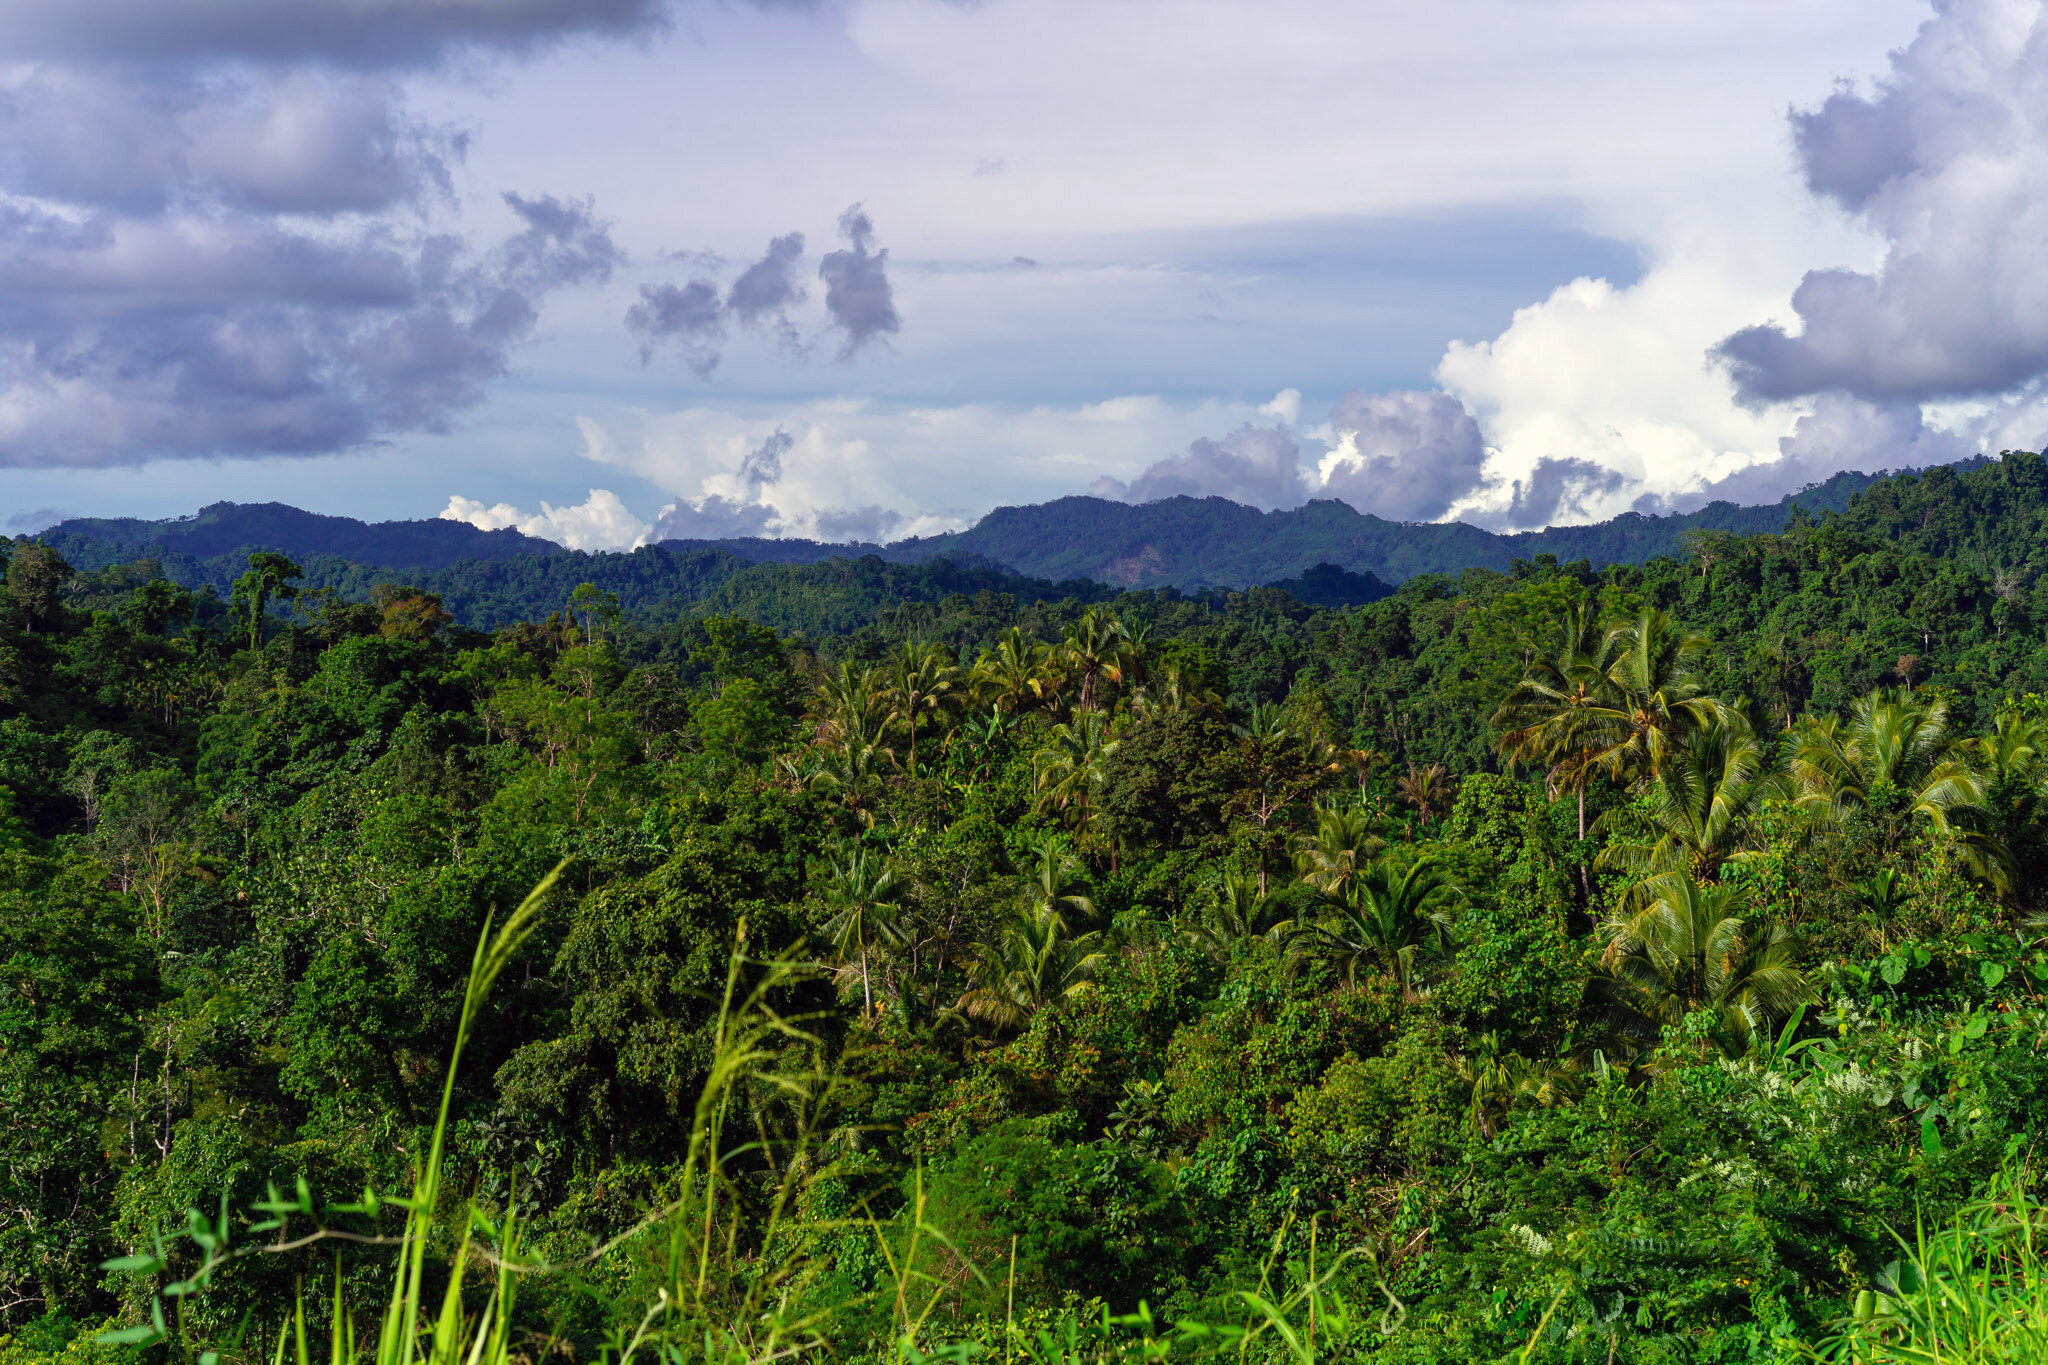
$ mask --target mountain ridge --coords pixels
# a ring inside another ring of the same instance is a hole
[[[1475,568],[1503,569],[1546,553],[1599,566],[1680,553],[1693,532],[1779,532],[1796,506],[1817,513],[1844,510],[1854,496],[1892,476],[1885,473],[1844,473],[1760,507],[1717,502],[1692,512],[1654,515],[1629,512],[1602,522],[1501,534],[1463,523],[1405,523],[1386,520],[1334,500],[1314,500],[1299,508],[1268,512],[1220,498],[1177,497],[1135,505],[1085,495],[994,509],[965,530],[883,544],[759,538],[663,540],[657,548],[684,554],[710,551],[753,564],[808,565],[873,556],[888,564],[915,565],[947,560],[964,567],[986,566],[1040,581],[1089,580],[1122,588],[1234,589],[1296,581],[1324,567],[1350,576],[1340,590],[1351,597],[1423,575]],[[574,551],[512,529],[488,531],[448,518],[370,523],[281,505],[216,502],[190,516],[154,521],[131,518],[73,518],[40,535],[82,570],[150,556],[198,575],[200,565],[261,550],[343,558],[370,569],[402,573],[444,570],[463,562],[632,553]]]

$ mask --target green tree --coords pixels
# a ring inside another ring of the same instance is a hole
[[[966,699],[957,689],[961,675],[949,651],[941,645],[904,642],[891,663],[889,687],[895,713],[905,724],[908,736],[906,770],[915,777],[917,769],[916,756],[920,722],[928,715],[936,719]]]
[[[257,551],[248,557],[249,568],[232,584],[231,605],[243,613],[248,625],[250,649],[262,648],[263,623],[271,601],[286,601],[296,596],[297,590],[291,583],[303,576],[303,570],[284,555],[269,551]]]
[[[1600,869],[1623,869],[1635,879],[1634,897],[1652,899],[1665,878],[1709,883],[1717,881],[1724,862],[1762,848],[1752,820],[1768,799],[1789,799],[1794,793],[1789,777],[1768,767],[1768,753],[1745,718],[1732,710],[1685,736],[1636,804],[1607,812],[1597,826],[1609,839],[1596,861]]]
[[[55,549],[39,541],[19,540],[6,564],[6,585],[9,600],[24,630],[31,634],[55,629],[62,621],[60,592],[74,572]]]
[[[1290,933],[1286,944],[1291,958],[1327,961],[1337,967],[1355,992],[1361,968],[1385,970],[1410,1000],[1420,998],[1420,966],[1448,951],[1449,916],[1442,904],[1452,887],[1434,860],[1421,857],[1399,872],[1384,860],[1355,875],[1343,896],[1330,898],[1322,916]]]
[[[886,856],[875,850],[855,845],[828,858],[828,872],[820,894],[832,916],[823,930],[839,964],[858,963],[865,1016],[872,1018],[874,1010],[869,964],[870,952],[877,941],[895,942],[899,891],[897,870]]]
[[[1797,940],[1788,928],[1773,923],[1755,930],[1747,921],[1744,891],[1731,885],[1707,886],[1684,878],[1662,881],[1657,898],[1638,912],[1610,921],[1596,992],[1626,1030],[1649,1041],[1696,1011],[1710,1011],[1723,1046],[1739,1051],[1756,1033],[1812,996],[1808,981],[1797,965]]]

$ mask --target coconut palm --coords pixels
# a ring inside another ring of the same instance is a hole
[[[1096,905],[1089,896],[1086,866],[1063,837],[1055,836],[1041,840],[1018,885],[1019,895],[1027,912],[1048,914],[1058,918],[1070,931],[1078,924],[1092,923],[1097,917]]]
[[[1435,816],[1444,812],[1456,799],[1457,786],[1445,765],[1439,761],[1425,766],[1410,764],[1406,773],[1396,781],[1396,793],[1401,800],[1415,810],[1425,829]]]
[[[1769,768],[1767,750],[1745,718],[1731,710],[1687,735],[1634,806],[1609,811],[1595,826],[1609,837],[1595,864],[1603,870],[1624,869],[1635,877],[1637,904],[1654,899],[1662,879],[1676,877],[1710,883],[1717,880],[1723,863],[1761,847],[1752,819],[1767,799],[1792,797],[1794,789],[1787,775]]]
[[[1189,681],[1183,668],[1177,663],[1168,663],[1151,675],[1145,685],[1137,689],[1132,696],[1132,710],[1144,717],[1187,715],[1218,716],[1224,711],[1223,699],[1214,692]]]
[[[1040,808],[1050,805],[1065,813],[1076,826],[1085,825],[1092,813],[1094,796],[1103,782],[1102,763],[1120,744],[1109,737],[1108,717],[1099,712],[1085,712],[1051,730],[1048,746],[1035,757],[1035,773]]]
[[[1744,892],[1733,885],[1704,885],[1681,877],[1664,882],[1656,899],[1643,909],[1610,921],[1596,989],[1624,1030],[1648,1042],[1695,1011],[1711,1010],[1724,1045],[1745,1044],[1754,1034],[1811,997],[1810,986],[1797,964],[1796,940],[1789,929],[1775,924],[1753,930],[1744,919]]]
[[[1434,862],[1424,857],[1398,873],[1385,863],[1376,864],[1355,876],[1344,897],[1331,899],[1327,911],[1316,922],[1296,929],[1288,937],[1288,953],[1296,958],[1326,960],[1339,967],[1354,991],[1360,970],[1382,969],[1394,978],[1410,1001],[1419,998],[1418,969],[1423,962],[1447,949],[1449,918],[1439,905],[1451,887]]]
[[[877,669],[848,660],[826,676],[815,691],[811,714],[820,743],[842,746],[854,742],[881,746],[895,717],[888,679]]]
[[[1531,656],[1523,677],[1494,715],[1493,723],[1504,728],[1498,747],[1505,759],[1544,763],[1552,790],[1576,793],[1579,838],[1587,837],[1585,788],[1596,774],[1627,781],[1656,774],[1684,735],[1716,718],[1723,708],[1704,692],[1693,671],[1694,661],[1707,647],[1704,637],[1679,631],[1666,613],[1648,609],[1633,622],[1601,626],[1591,603],[1582,603],[1566,614],[1550,652]]]
[[[1668,612],[1647,607],[1635,621],[1610,626],[1604,646],[1605,676],[1614,693],[1619,715],[1609,722],[1610,734],[1596,762],[1616,778],[1655,777],[1686,734],[1717,719],[1725,708],[1704,690],[1694,665],[1711,648],[1705,636],[1680,629]]]
[[[1090,608],[1066,630],[1061,652],[1078,680],[1077,710],[1094,711],[1100,682],[1120,682],[1128,642],[1126,633],[1115,617]]]
[[[919,723],[927,716],[936,717],[966,700],[959,690],[960,672],[948,650],[940,645],[905,642],[892,662],[888,679],[888,695],[895,716],[903,721],[908,729],[907,770],[914,776],[917,770],[916,757]]]
[[[1285,743],[1290,737],[1291,731],[1281,706],[1270,702],[1257,702],[1249,707],[1242,720],[1231,724],[1232,733],[1241,739],[1259,746],[1275,746]]]
[[[1554,648],[1547,654],[1530,653],[1524,676],[1493,715],[1491,723],[1504,727],[1498,750],[1508,760],[1544,763],[1552,791],[1569,790],[1576,794],[1579,839],[1587,836],[1585,791],[1596,772],[1599,757],[1624,734],[1616,693],[1608,674],[1616,639],[1600,622],[1591,602],[1574,606],[1560,624]]]
[[[983,651],[974,665],[973,682],[977,696],[1003,713],[1012,715],[1040,706],[1047,697],[1048,670],[1051,652],[1047,646],[1031,640],[1013,625],[999,637],[994,647]]]
[[[819,746],[814,751],[814,761],[806,780],[812,786],[831,795],[872,829],[876,821],[877,807],[889,774],[896,766],[893,751],[881,745],[853,738],[837,745]]]
[[[1503,1056],[1492,1051],[1498,1040],[1491,1034],[1482,1039],[1488,1049],[1479,1056],[1454,1058],[1455,1073],[1470,1087],[1469,1114],[1483,1137],[1493,1138],[1514,1110],[1528,1107],[1551,1108],[1576,1097],[1584,1087],[1580,1064],[1575,1060],[1531,1060],[1511,1053]]]
[[[823,901],[834,912],[824,931],[840,965],[858,962],[866,1014],[873,1015],[873,1004],[869,966],[870,952],[877,940],[894,941],[896,934],[897,901],[899,890],[897,870],[884,855],[874,850],[856,847],[829,858],[830,869],[822,889]]]
[[[1325,805],[1316,811],[1316,829],[1296,835],[1292,845],[1296,876],[1330,896],[1343,897],[1360,871],[1385,848],[1385,840],[1374,833],[1372,815],[1362,802]]]
[[[1851,702],[1848,717],[1807,718],[1795,731],[1789,767],[1800,791],[1801,804],[1835,821],[1860,816],[1874,821],[1887,848],[1902,844],[1915,823],[1955,838],[1959,852],[1975,873],[2003,889],[2008,882],[2006,849],[1985,830],[1985,786],[1969,760],[1969,749],[1951,749],[1948,703],[1937,693],[1879,689]]]
[[[1094,976],[1107,957],[1104,937],[1098,932],[1071,933],[1059,915],[1041,909],[1019,912],[993,940],[975,944],[966,960],[968,987],[952,1008],[956,1015],[1000,1029],[1021,1028],[1044,1006],[1085,995],[1094,989]]]

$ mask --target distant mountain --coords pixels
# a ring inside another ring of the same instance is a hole
[[[1510,534],[1491,533],[1464,523],[1399,523],[1358,511],[1341,501],[1320,500],[1292,510],[1265,512],[1220,498],[1173,497],[1140,506],[1080,495],[1038,505],[997,508],[968,530],[876,546],[836,546],[765,539],[663,542],[672,548],[715,549],[755,560],[805,563],[870,552],[894,563],[973,555],[1030,576],[1060,580],[1086,578],[1126,587],[1235,588],[1297,580],[1321,564],[1395,583],[1420,575],[1478,568],[1505,570],[1514,562],[1549,553],[1565,562],[1630,563],[1681,553],[1690,532],[1760,533],[1781,531],[1795,504],[1815,513],[1838,511],[1884,475],[1845,473],[1767,506],[1743,507],[1720,501],[1693,512],[1660,516],[1626,513],[1605,522]]]
[[[764,613],[801,630],[838,629],[892,591],[914,601],[966,590],[1095,600],[1109,586],[1197,591],[1273,585],[1312,605],[1351,606],[1375,600],[1413,576],[1478,568],[1500,569],[1544,554],[1601,565],[1682,554],[1688,532],[1779,532],[1795,505],[1816,512],[1838,511],[1886,475],[1844,474],[1763,508],[1718,503],[1682,516],[1623,515],[1605,522],[1501,536],[1463,523],[1411,524],[1388,521],[1332,500],[1270,513],[1222,500],[1179,497],[1137,506],[1085,496],[994,510],[966,531],[880,545],[761,539],[673,541],[627,553],[580,553],[512,530],[484,531],[452,519],[369,523],[274,504],[216,503],[189,517],[160,521],[79,518],[60,523],[41,535],[81,571],[152,558],[175,581],[225,593],[253,550],[281,550],[306,568],[305,583],[361,598],[375,583],[402,580],[441,594],[460,620],[483,627],[547,614],[585,580],[615,592],[633,612],[672,612],[693,604]]]
[[[462,560],[497,560],[563,553],[563,546],[510,529],[486,531],[463,522],[441,519],[368,523],[351,518],[317,514],[279,503],[247,504],[219,502],[187,517],[155,521],[126,518],[74,518],[47,529],[38,538],[58,549],[76,568],[91,569],[140,557],[208,559],[226,555],[242,557],[256,550],[277,550],[294,556],[335,555],[363,564],[391,568],[441,568]]]

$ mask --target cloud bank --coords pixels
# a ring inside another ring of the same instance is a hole
[[[2039,96],[2048,40],[2040,5],[2004,0],[1952,0],[1890,62],[1890,70],[1868,93],[1842,87],[1814,108],[1791,115],[1795,145],[1808,188],[1884,238],[1885,257],[1876,270],[1824,269],[1807,272],[1790,301],[1798,330],[1771,321],[1735,330],[1716,348],[1745,399],[1766,402],[1839,391],[1878,405],[2004,393],[2048,372],[2048,263],[2040,248],[2048,233],[2048,105]]]
[[[648,3],[509,0],[502,4],[320,0],[287,6],[232,0],[177,6],[124,1],[88,6],[17,0],[0,8],[0,57],[36,60],[0,86],[0,387],[0,466],[110,466],[162,457],[328,454],[409,433],[445,431],[505,373],[552,292],[606,281],[622,257],[588,200],[503,193],[498,208],[510,227],[493,241],[453,232],[454,175],[467,156],[467,136],[417,117],[393,72],[435,64],[457,49],[522,51],[572,35],[646,28],[658,17]]]

